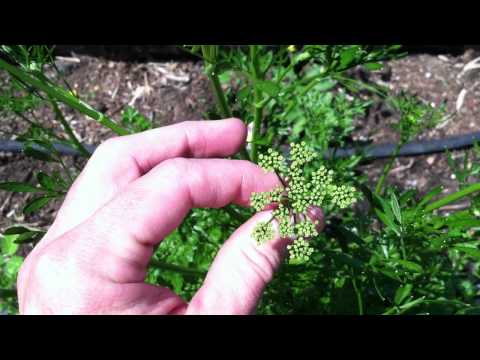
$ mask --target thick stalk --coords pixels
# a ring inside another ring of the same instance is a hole
[[[90,157],[90,154],[77,138],[68,122],[66,120],[57,103],[53,98],[49,97],[51,103],[57,119],[61,124],[63,127],[69,138],[73,143],[75,147],[80,153],[86,157]]]
[[[215,65],[207,65],[208,69],[207,73],[210,81],[212,85],[217,103],[221,113],[224,118],[231,118],[232,116],[231,112],[229,108],[228,104],[217,73]],[[240,157],[245,160],[250,158],[249,157],[248,153],[244,147],[240,150]]]
[[[263,110],[263,106],[259,105],[261,100],[261,92],[258,87],[256,83],[257,81],[261,80],[260,77],[261,76],[258,62],[258,45],[250,45],[250,56],[254,82],[254,119],[252,133],[252,137],[251,158],[253,162],[257,163],[258,159],[258,147],[256,142],[258,139],[261,127]]]
[[[45,83],[27,73],[8,63],[1,59],[0,60],[0,68],[5,70],[25,83],[42,91],[54,99],[65,104],[78,111],[92,118],[113,131],[119,135],[127,135],[130,133],[102,113],[96,110],[89,105],[78,99],[60,87]]]

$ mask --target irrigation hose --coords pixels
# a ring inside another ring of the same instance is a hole
[[[443,152],[449,150],[458,150],[472,147],[476,142],[480,143],[480,132],[473,132],[473,133],[440,139],[415,141],[405,144],[400,150],[398,156],[417,156]],[[324,155],[325,158],[345,158],[363,154],[364,158],[372,160],[386,158],[390,157],[397,145],[391,142],[386,144],[361,146],[341,149],[330,149]],[[0,152],[17,153],[22,153],[24,148],[23,143],[19,141],[11,140],[0,140]],[[71,146],[55,142],[54,146],[59,154],[67,156],[83,156],[78,150]],[[97,145],[83,144],[87,150],[91,155],[95,150]],[[37,151],[45,151],[43,148],[34,146]]]

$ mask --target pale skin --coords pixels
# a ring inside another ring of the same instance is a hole
[[[251,193],[270,190],[280,184],[276,175],[267,173],[249,161],[223,159],[236,153],[245,143],[247,130],[243,122],[237,119],[186,122],[133,135],[110,139],[99,147],[71,188],[51,228],[26,259],[20,271],[17,284],[20,314],[253,314],[264,289],[282,262],[291,239],[281,239],[276,231],[275,239],[259,247],[251,236],[252,229],[258,221],[269,221],[272,211],[265,211],[257,214],[236,230],[220,249],[201,287],[189,304],[169,289],[144,283],[147,267],[156,246],[179,225],[192,207],[219,208],[232,203],[248,207]],[[324,225],[321,210],[313,207],[310,212],[311,220],[319,220],[319,229]]]

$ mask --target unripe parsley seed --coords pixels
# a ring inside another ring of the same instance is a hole
[[[305,175],[304,166],[315,159],[316,155],[303,141],[299,144],[292,143],[290,150],[290,162],[288,167],[284,157],[278,152],[272,149],[259,156],[259,164],[266,172],[273,172],[282,177],[285,188],[280,187],[268,192],[258,193],[251,193],[251,206],[257,211],[262,211],[267,205],[275,203],[277,206],[272,215],[278,221],[280,236],[284,238],[291,238],[295,239],[293,243],[287,247],[290,261],[296,263],[307,261],[313,253],[313,249],[307,240],[318,235],[315,224],[307,218],[307,210],[312,205],[322,207],[329,205],[342,209],[349,207],[357,201],[357,193],[354,187],[347,185],[338,185],[334,183],[334,172],[322,165],[309,176]],[[252,235],[259,245],[273,239],[274,235],[273,227],[270,222],[260,222],[254,229]]]

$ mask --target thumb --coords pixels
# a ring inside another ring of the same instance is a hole
[[[253,313],[265,287],[272,279],[275,272],[280,266],[287,252],[287,245],[291,243],[291,239],[280,238],[277,221],[273,219],[274,238],[266,243],[259,245],[251,235],[256,224],[261,221],[268,222],[272,217],[272,211],[265,211],[257,214],[236,230],[221,248],[212,265],[202,286],[192,299],[185,314],[221,314],[244,315]],[[319,220],[323,224],[323,215],[320,210],[309,211],[309,217],[313,220]]]

